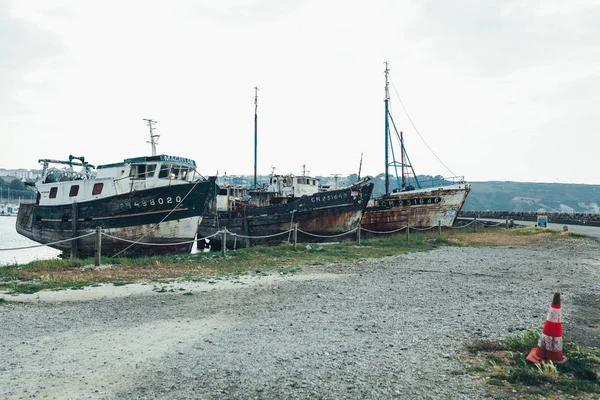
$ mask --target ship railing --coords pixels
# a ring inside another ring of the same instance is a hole
[[[465,184],[464,176],[460,176],[444,177],[439,176],[429,179],[419,179],[418,182],[413,178],[408,178],[406,182],[406,187],[409,188],[422,189],[440,187],[447,186],[451,186],[461,184]]]

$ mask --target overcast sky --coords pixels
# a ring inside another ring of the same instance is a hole
[[[84,156],[93,164],[103,164],[150,153],[148,129],[142,118],[158,120],[159,153],[194,158],[202,174],[253,174],[254,157],[254,86],[259,86],[258,173],[301,173],[304,163],[312,175],[357,174],[363,152],[362,174],[376,175],[384,170],[384,60],[389,62],[392,77],[391,102],[396,124],[403,131],[411,160],[417,174],[452,175],[427,148],[404,114],[394,87],[422,137],[449,169],[471,181],[501,180],[600,184],[597,161],[600,150],[600,0],[542,0],[536,1],[464,0],[378,0],[364,1],[342,0],[177,0],[165,1],[103,0],[0,0],[0,168],[38,168],[38,158],[67,159],[69,154]]]

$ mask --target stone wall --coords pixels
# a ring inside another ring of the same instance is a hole
[[[509,219],[527,221],[537,221],[537,215],[547,215],[549,223],[581,225],[600,226],[600,214],[576,213],[547,213],[543,214],[530,212],[518,212],[496,211],[461,211],[458,217],[469,218],[476,218]]]

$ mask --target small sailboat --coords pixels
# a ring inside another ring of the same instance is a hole
[[[444,227],[452,226],[467,197],[470,190],[470,185],[464,181],[464,177],[454,177],[441,180],[438,185],[422,185],[414,171],[404,145],[403,133],[398,131],[390,111],[389,80],[389,65],[385,63],[385,151],[385,192],[379,197],[372,200],[372,204],[367,208],[361,221],[361,227],[378,232],[386,232],[403,228],[407,226],[425,228],[440,225]],[[390,191],[390,170],[393,166],[397,187]],[[391,141],[395,138],[399,140],[399,148],[395,151]],[[400,159],[396,161],[396,153]]]

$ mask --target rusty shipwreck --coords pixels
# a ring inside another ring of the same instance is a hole
[[[290,230],[297,226],[298,230],[298,241],[327,241],[332,235],[341,235],[355,229],[359,224],[372,192],[374,184],[368,178],[346,187],[329,189],[321,186],[318,178],[308,175],[304,167],[301,174],[274,174],[274,169],[268,182],[259,184],[257,178],[257,160],[258,88],[255,87],[254,140],[254,181],[250,188],[236,186],[220,185],[220,191],[209,207],[198,229],[198,238],[211,236],[210,247],[214,249],[222,247],[222,236],[214,234],[225,229],[233,234],[226,235],[226,246],[230,248],[261,244],[278,243],[290,240],[291,236]],[[343,240],[342,236],[335,240]]]
[[[126,159],[121,162],[94,167],[83,158],[70,156],[67,161],[44,159],[39,162],[43,164],[43,176],[34,184],[37,191],[37,202],[32,204],[21,204],[15,226],[18,233],[32,240],[81,257],[94,255],[96,240],[92,234],[99,227],[105,235],[102,240],[102,254],[108,256],[133,256],[187,252],[191,250],[197,228],[208,205],[213,199],[218,189],[215,177],[205,178],[197,174],[195,161],[187,158],[156,154],[156,139],[158,135],[153,135],[152,121],[148,120],[153,155]]]
[[[245,247],[258,244],[281,243],[290,239],[290,233],[284,234],[297,224],[299,241],[307,242],[316,241],[327,241],[329,237],[351,231],[357,227],[370,198],[374,186],[368,178],[347,187],[324,189],[317,178],[303,174],[297,176],[292,174],[282,175],[271,175],[268,183],[259,188],[249,189],[220,185],[220,191],[206,213],[199,227],[198,237],[207,237],[224,228],[235,235],[226,235],[227,247]],[[219,248],[223,245],[219,235],[210,239],[212,248]],[[337,236],[336,240],[344,239]]]
[[[407,226],[421,228],[437,226],[447,227],[452,226],[465,201],[470,190],[470,185],[464,181],[463,177],[442,178],[426,185],[419,181],[415,173],[405,148],[404,143],[403,133],[398,131],[390,112],[389,81],[389,69],[386,62],[385,80],[385,191],[381,196],[374,198],[362,217],[361,227],[376,232],[388,232],[401,229]],[[393,166],[397,188],[390,191],[390,175],[389,170]],[[392,144],[394,137],[399,142],[399,148],[395,154]],[[395,155],[399,155],[400,160],[396,160]],[[391,126],[395,134],[391,134]]]

